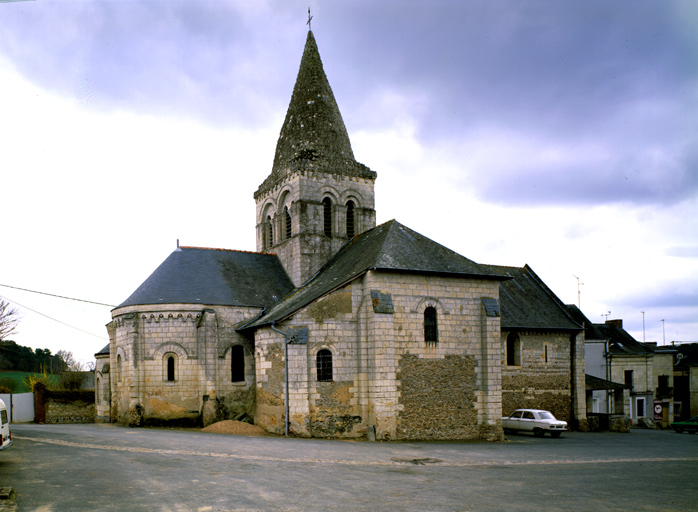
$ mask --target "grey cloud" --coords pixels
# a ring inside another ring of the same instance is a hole
[[[698,282],[695,278],[685,282],[673,283],[668,283],[661,288],[656,288],[646,291],[646,294],[636,292],[631,295],[615,298],[618,302],[622,303],[627,307],[635,308],[639,310],[654,308],[687,308],[686,315],[691,318],[686,321],[695,322],[697,321],[695,314],[698,304]],[[692,315],[688,310],[693,309]]]
[[[255,20],[222,2],[124,2],[60,3],[42,2],[25,8],[7,12],[0,40],[5,54],[24,75],[41,86],[67,96],[79,96],[86,82],[94,84],[93,98],[94,108],[131,110],[148,114],[192,117],[215,123],[234,121],[243,116],[248,126],[255,126],[260,109],[251,104],[262,82],[269,82],[270,69],[283,67],[278,57],[256,42],[254,36]],[[280,30],[275,34],[281,46],[285,45],[287,34]]]
[[[574,146],[570,143],[569,151],[560,161],[542,164],[535,154],[523,154],[502,168],[492,169],[480,175],[477,181],[480,195],[490,202],[503,202],[526,205],[546,205],[565,204],[569,205],[616,204],[675,204],[695,195],[698,190],[698,174],[694,171],[698,166],[698,162],[692,152],[687,154],[678,150],[670,151],[670,141],[657,143],[657,151],[668,153],[672,156],[658,156],[653,160],[638,147],[634,146],[608,148],[619,152],[613,155],[587,159],[583,152],[576,152]]]
[[[397,0],[333,2],[314,5],[314,29],[327,72],[343,112],[354,130],[389,126],[401,113],[375,118],[374,91],[392,90],[425,99],[409,111],[416,124],[416,137],[427,146],[448,139],[455,146],[486,125],[566,149],[567,158],[553,164],[541,164],[537,147],[529,147],[509,163],[469,176],[468,184],[487,200],[521,204],[600,203],[612,202],[665,203],[683,199],[698,190],[696,144],[698,121],[697,75],[698,39],[691,21],[691,2],[617,1],[558,1],[430,2]],[[187,2],[39,2],[3,6],[4,25],[0,40],[4,54],[28,79],[98,109],[125,109],[153,115],[187,116],[209,123],[258,127],[284,115],[304,44],[306,4],[279,0],[256,6],[215,1]],[[591,145],[608,152],[607,158],[590,157],[582,152]]]

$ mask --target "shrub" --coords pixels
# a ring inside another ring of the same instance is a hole
[[[39,383],[43,384],[48,390],[54,387],[54,382],[47,373],[43,367],[42,372],[30,374],[25,377],[22,382],[33,393],[35,386]]]
[[[73,391],[79,390],[87,377],[87,375],[83,372],[68,371],[61,374],[59,384],[59,388],[61,389]]]
[[[0,380],[0,393],[12,393],[16,391],[18,384],[15,380],[9,377],[2,377]]]

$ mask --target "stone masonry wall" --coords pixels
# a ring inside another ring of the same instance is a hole
[[[110,414],[111,394],[110,381],[110,364],[108,355],[100,355],[96,356],[95,375],[95,422],[104,423],[108,423],[111,421]]]
[[[499,285],[494,281],[419,275],[385,274],[370,271],[365,288],[391,294],[394,307],[394,314],[366,314],[370,320],[368,331],[369,347],[369,365],[375,369],[375,377],[369,387],[378,438],[417,439],[450,437],[501,439],[500,340],[500,318],[486,317],[482,303],[482,297],[499,299]],[[411,364],[402,369],[403,360],[410,361],[415,356],[423,368],[432,365],[439,370],[440,384],[434,386],[432,402],[417,398],[415,385],[403,383],[402,378],[412,379],[411,372],[419,366]],[[430,306],[437,309],[438,343],[426,343],[424,337],[424,310]],[[451,381],[453,377],[464,378],[463,372],[474,374],[468,378],[468,393],[452,406],[442,403],[448,389],[462,391],[461,383]],[[431,415],[439,419],[421,431],[416,428],[414,417],[415,407],[425,416]],[[461,421],[467,426],[455,433],[453,423]]]
[[[55,399],[49,398],[46,403],[46,424],[55,423],[59,424],[76,423],[91,423],[95,422],[95,404],[82,401],[63,402]]]
[[[308,328],[308,343],[303,345],[289,345],[289,392],[290,430],[294,435],[321,437],[361,437],[365,435],[365,426],[356,395],[357,366],[356,339],[356,319],[352,309],[352,286],[347,286],[309,305],[288,321],[275,327],[279,330],[285,332],[293,328]],[[284,335],[267,328],[257,330],[255,344],[257,355],[257,404],[254,422],[271,432],[283,433],[285,424]],[[317,378],[316,359],[318,350],[329,349],[333,356],[333,380],[328,382],[319,382]]]
[[[554,333],[546,334],[527,332],[519,332],[520,340],[520,366],[506,366],[506,339],[509,332],[504,330],[501,337],[502,371],[502,410],[505,416],[519,408],[531,408],[549,410],[556,418],[568,421],[572,413],[572,400],[570,388],[571,379],[570,368],[570,335],[565,333]]]
[[[402,408],[397,427],[397,439],[471,439],[480,435],[475,407],[476,376],[475,369],[477,364],[473,356],[447,355],[444,359],[430,360],[419,359],[416,355],[407,354],[401,357],[397,376],[399,381],[400,401]]]
[[[250,343],[235,331],[234,324],[258,314],[258,308],[210,307],[180,304],[172,305],[129,307],[115,313],[114,327],[115,331],[114,341],[110,346],[110,363],[112,386],[112,420],[132,425],[174,423],[187,424],[210,423],[220,419],[241,418],[251,415],[254,404],[254,358]],[[231,347],[238,344],[243,346],[245,355],[245,381],[231,382]],[[170,357],[174,359],[174,380],[168,380],[167,364]],[[121,354],[121,371],[116,367]]]
[[[330,437],[364,437],[371,427],[379,439],[474,438],[501,439],[501,391],[499,386],[501,350],[498,318],[485,317],[481,297],[499,298],[497,282],[368,272],[365,276],[309,305],[275,328],[281,331],[303,327],[308,328],[308,342],[304,345],[289,345],[290,427],[294,435]],[[283,335],[269,328],[261,328],[254,334],[257,357],[257,403],[255,422],[270,432],[283,432],[285,410]],[[423,312],[429,304],[438,309],[439,341],[435,344],[424,343]],[[333,357],[333,381],[317,382],[316,357],[320,349],[330,350]],[[371,294],[374,290],[391,295],[394,306],[393,314],[374,312]],[[482,361],[488,361],[488,368],[483,369]]]
[[[289,174],[272,188],[256,198],[257,251],[275,252],[295,286],[300,286],[316,272],[335,254],[348,239],[346,231],[346,203],[351,199],[355,204],[355,235],[375,227],[374,180],[351,176],[334,175],[307,170],[298,170]],[[324,208],[321,200],[329,196],[333,205],[332,238],[324,235]],[[284,208],[287,208],[292,220],[292,231],[290,239],[286,236]],[[272,219],[273,246],[268,248],[268,218]]]

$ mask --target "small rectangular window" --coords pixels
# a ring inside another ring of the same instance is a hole
[[[231,382],[245,382],[245,368],[244,349],[242,345],[236,345],[231,348]]]
[[[506,362],[507,366],[520,366],[521,362],[520,349],[521,351],[520,343],[520,339],[517,333],[512,332],[507,336],[506,343]]]
[[[438,342],[438,333],[437,312],[436,308],[430,306],[425,309],[424,314],[424,330],[425,342],[430,343],[434,343]]]
[[[167,381],[170,382],[174,382],[175,380],[175,359],[173,356],[169,356],[167,360]]]
[[[330,350],[326,349],[321,349],[323,350],[318,351],[316,360],[317,378],[318,381],[333,381],[333,375],[332,354]]]

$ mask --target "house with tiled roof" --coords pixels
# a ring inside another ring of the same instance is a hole
[[[355,159],[344,123],[323,68],[313,33],[309,32],[290,104],[278,140],[272,170],[255,192],[257,253],[180,246],[112,314],[108,352],[99,356],[100,384],[97,419],[135,425],[180,422],[205,425],[224,419],[248,420],[273,433],[303,436],[382,439],[504,439],[500,421],[504,408],[549,406],[561,417],[584,425],[582,329],[569,318],[559,301],[531,269],[480,265],[393,220],[376,226],[374,187],[376,173]]]
[[[643,343],[636,340],[624,329],[622,320],[618,319],[608,320],[604,323],[593,323],[575,306],[568,306],[571,316],[585,328],[585,366],[587,374],[587,409],[589,417],[596,417],[613,429],[614,417],[619,416],[623,423],[628,418],[633,425],[641,424],[646,418],[666,428],[673,420],[674,406],[673,402],[674,374],[672,364],[675,351],[672,347],[658,347],[653,343]]]

